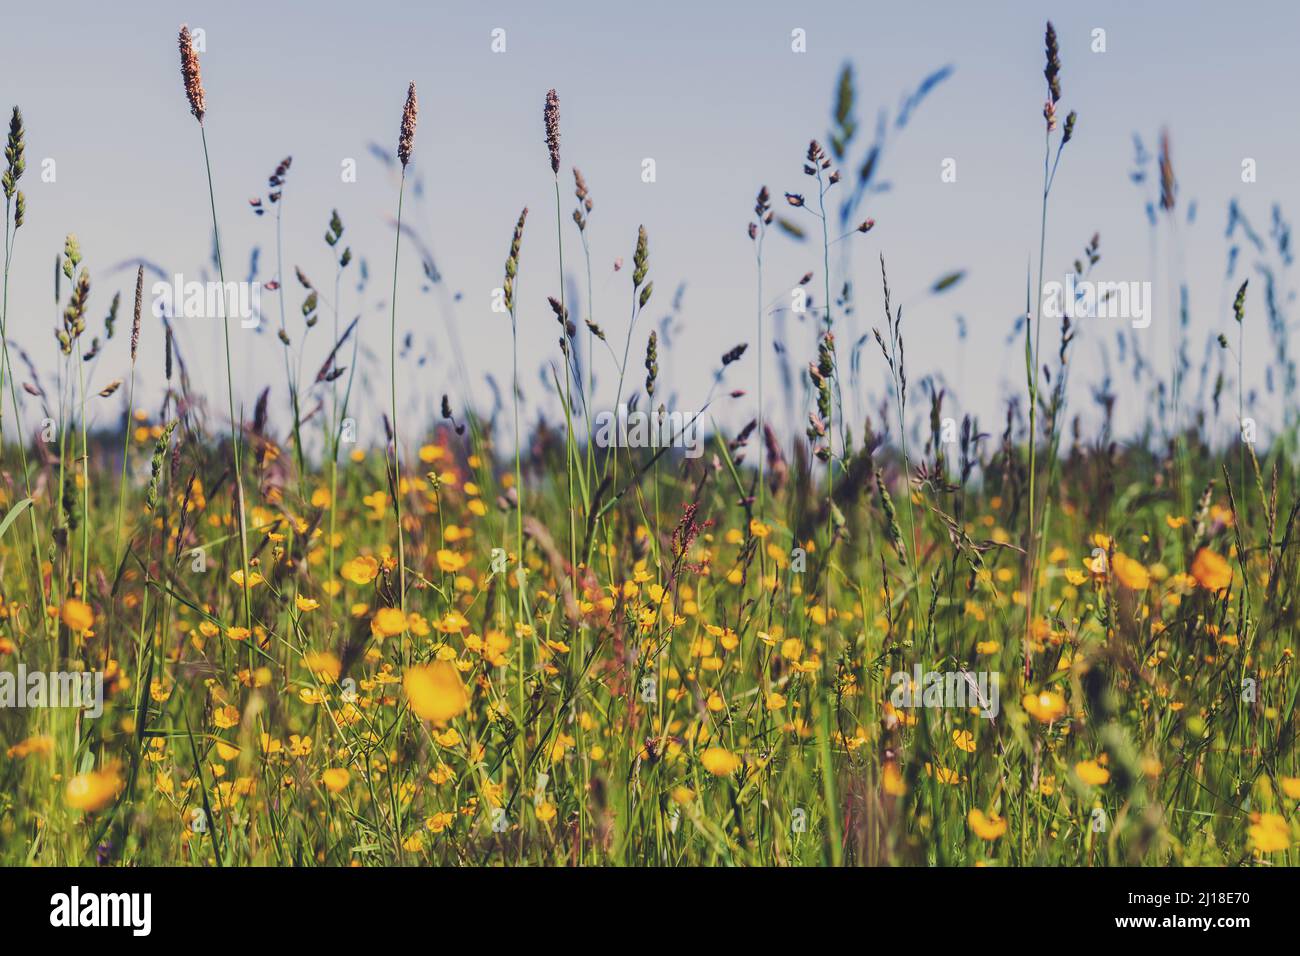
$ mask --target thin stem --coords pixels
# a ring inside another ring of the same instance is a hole
[[[231,357],[228,311],[225,304],[225,282],[217,219],[212,175],[205,127],[200,123],[201,133],[214,233],[215,250],[221,286],[221,307],[228,391],[228,399],[236,495],[236,506],[240,544],[243,602],[245,627],[251,631],[250,570],[248,560],[240,433],[241,423],[236,420],[233,385],[233,369]]]
[[[5,251],[3,297],[0,310],[0,349],[3,353],[3,365],[0,369],[0,437],[3,433],[3,379],[8,378],[25,487],[26,495],[30,500],[32,496],[32,488],[15,379],[12,372],[7,336],[7,306],[11,260],[16,237],[17,225],[10,231],[11,211],[11,201],[6,199],[5,232]],[[33,559],[33,576],[37,591],[43,604],[46,600],[41,566],[39,536],[34,503],[27,508],[32,539]],[[45,623],[47,634],[50,626],[46,617],[42,613],[41,618]]]
[[[572,346],[568,333],[568,321],[565,303],[561,206],[558,178],[557,173],[554,178],[559,272],[559,296],[561,307],[561,339],[565,362],[566,469],[567,495],[570,530],[570,577],[575,600],[579,600],[577,568],[577,529],[574,502],[574,487],[573,464],[576,452],[573,434],[572,419],[571,384],[574,376],[569,357]]]
[[[396,311],[398,267],[400,249],[402,206],[404,196],[405,172],[404,166],[399,189],[393,275],[393,285],[390,324],[390,383],[391,395],[393,463],[393,486],[394,508],[397,530],[399,569],[399,604],[404,616],[406,611],[405,586],[405,563],[404,540],[401,515],[401,483],[400,442],[398,426],[396,378]]]

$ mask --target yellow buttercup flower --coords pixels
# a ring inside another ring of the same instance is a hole
[[[968,823],[978,838],[987,841],[993,841],[1004,835],[1007,830],[1007,822],[995,814],[985,815],[979,808],[972,808],[968,814]]]
[[[216,743],[216,749],[219,757],[224,761],[230,761],[236,759],[241,752],[239,747],[219,739]]]
[[[84,812],[95,812],[105,807],[115,799],[123,784],[115,769],[109,768],[104,770],[78,774],[68,781],[65,791],[65,802],[70,808]]]
[[[1150,574],[1147,568],[1141,563],[1121,553],[1116,553],[1113,562],[1113,567],[1116,577],[1122,585],[1131,590],[1142,590],[1148,587],[1150,583]]]
[[[388,607],[379,609],[372,620],[371,629],[374,634],[381,637],[389,637],[399,635],[406,629],[407,620],[400,609]]]
[[[426,828],[435,833],[439,833],[448,828],[455,821],[455,815],[451,812],[444,811],[435,813],[426,819],[425,824]]]
[[[1202,548],[1195,554],[1190,573],[1202,587],[1210,591],[1219,592],[1228,588],[1232,582],[1232,569],[1227,560],[1208,548]]]
[[[321,778],[323,783],[330,792],[337,793],[346,788],[350,780],[350,775],[349,771],[343,768],[331,768],[324,771]]]
[[[1050,723],[1062,717],[1067,712],[1067,706],[1063,695],[1053,691],[1044,691],[1037,694],[1026,694],[1022,701],[1022,705],[1026,711],[1038,721],[1044,723]]]
[[[331,683],[338,680],[341,673],[341,662],[335,655],[329,652],[310,652],[305,655],[304,662],[308,670],[315,674],[318,680]]]
[[[264,577],[258,572],[255,571],[247,576],[247,585],[250,590],[259,584],[264,582]],[[233,572],[230,576],[230,580],[238,586],[244,587],[245,583],[245,572],[241,569]]]
[[[403,685],[412,709],[418,716],[438,724],[443,724],[465,711],[469,704],[469,695],[455,666],[448,661],[436,661],[430,664],[414,666],[407,670],[403,680]]]
[[[1086,784],[1093,786],[1100,786],[1106,784],[1110,778],[1110,772],[1096,760],[1085,760],[1077,763],[1074,768],[1077,776]]]
[[[897,797],[905,795],[907,790],[906,784],[896,763],[885,763],[881,778],[883,791],[888,795]]]
[[[1253,849],[1261,853],[1281,852],[1290,848],[1292,841],[1289,827],[1285,819],[1276,813],[1252,814],[1252,822],[1247,830]]]
[[[86,603],[76,599],[69,599],[63,603],[60,615],[63,624],[73,631],[80,633],[87,631],[92,625],[94,616],[92,608]]]
[[[354,559],[344,562],[340,569],[340,575],[345,579],[356,585],[364,585],[369,583],[377,576],[379,568],[377,560],[371,556],[360,556]]]
[[[436,554],[437,563],[441,571],[445,573],[455,573],[465,567],[466,563],[466,559],[459,554],[453,551],[445,549],[439,549]]]
[[[728,776],[734,773],[741,765],[741,759],[726,749],[718,747],[710,747],[700,754],[700,762],[708,772],[719,777]]]

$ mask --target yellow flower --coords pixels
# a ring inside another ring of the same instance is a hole
[[[941,783],[952,785],[957,785],[963,783],[967,778],[963,776],[957,771],[950,768],[939,767],[936,772],[930,763],[926,762],[924,766],[927,776],[933,776]]]
[[[371,556],[360,556],[354,559],[344,562],[340,569],[340,575],[346,580],[358,585],[367,584],[377,576],[379,567],[376,559]]]
[[[1007,822],[995,814],[986,815],[977,808],[972,808],[968,815],[968,822],[978,838],[988,841],[993,841],[1005,834],[1007,830]]]
[[[240,753],[240,748],[227,742],[219,739],[216,743],[216,750],[221,760],[226,761],[230,761],[236,759]]]
[[[538,820],[543,823],[548,823],[556,817],[556,807],[549,802],[544,801],[536,805],[534,809],[535,814]]]
[[[1113,569],[1120,583],[1130,590],[1142,590],[1148,587],[1150,583],[1150,575],[1148,570],[1144,565],[1122,553],[1116,553],[1113,562]]]
[[[1106,784],[1110,778],[1110,773],[1097,760],[1086,760],[1076,764],[1074,769],[1079,778],[1086,784],[1094,786],[1100,786]]]
[[[976,743],[972,733],[968,730],[955,730],[952,734],[954,744],[961,750],[972,753],[976,750]]]
[[[1252,814],[1252,823],[1247,829],[1253,848],[1260,853],[1280,852],[1289,849],[1291,842],[1290,831],[1285,819],[1276,813]]]
[[[454,821],[455,817],[454,813],[447,811],[435,813],[426,819],[425,823],[425,827],[434,833],[439,833],[448,828]]]
[[[304,613],[316,610],[320,607],[320,603],[316,600],[297,595],[295,598],[295,603],[298,611]]]
[[[445,549],[439,549],[436,554],[437,563],[441,571],[445,573],[454,573],[465,567],[466,563],[466,559],[459,554],[453,551]]]
[[[466,710],[469,703],[469,695],[455,666],[448,661],[436,661],[427,665],[417,665],[407,670],[402,682],[412,709],[421,717],[439,724],[445,723]]]
[[[1300,800],[1300,778],[1288,777],[1279,777],[1280,786],[1283,792],[1288,798]]]
[[[1206,548],[1200,548],[1194,558],[1191,570],[1192,575],[1203,588],[1211,591],[1220,592],[1229,587],[1232,581],[1232,569],[1225,558]]]
[[[435,625],[440,632],[444,633],[459,633],[464,630],[469,626],[469,621],[460,612],[453,609],[448,611],[440,621]]]
[[[5,755],[10,759],[24,758],[32,754],[47,754],[53,752],[53,738],[43,735],[28,738],[8,748]]]
[[[93,611],[89,605],[77,599],[69,599],[63,605],[61,611],[61,620],[70,630],[80,633],[88,630],[93,625]]]
[[[710,747],[700,754],[700,762],[708,772],[719,777],[732,775],[740,766],[741,762],[739,757],[723,748],[715,747]]]
[[[750,534],[756,538],[762,539],[767,537],[771,532],[770,527],[763,523],[755,519],[751,519],[749,526]]]
[[[251,633],[247,628],[240,626],[227,627],[227,637],[232,640],[237,641],[242,641],[247,640]]]
[[[349,771],[343,768],[331,768],[324,771],[322,775],[322,781],[328,790],[333,793],[337,793],[346,788],[350,780],[350,775]]]
[[[1052,691],[1043,691],[1036,695],[1027,693],[1022,701],[1023,708],[1039,722],[1050,723],[1060,718],[1066,713],[1067,707],[1063,695]]]
[[[885,764],[882,773],[882,786],[886,794],[897,797],[905,795],[907,789],[906,784],[896,764],[891,762]]]
[[[104,808],[116,797],[122,786],[122,782],[113,768],[76,775],[69,780],[65,792],[65,802],[70,808],[84,812],[94,812]]]
[[[388,607],[379,609],[372,620],[371,629],[374,634],[381,637],[391,637],[402,633],[406,628],[406,618],[402,613],[400,609]]]
[[[227,729],[238,725],[240,718],[240,712],[236,707],[228,705],[223,707],[218,708],[214,711],[213,718],[215,724],[218,728]]]
[[[250,590],[266,579],[258,572],[255,571],[247,576],[248,586]],[[230,575],[230,580],[238,586],[243,587],[245,583],[245,572],[241,569],[234,572]]]
[[[310,652],[305,655],[304,662],[307,668],[320,680],[324,682],[335,682],[341,674],[341,662],[335,655],[329,652]]]

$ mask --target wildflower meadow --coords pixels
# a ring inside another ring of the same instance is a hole
[[[459,223],[419,217],[430,191],[483,189],[440,118],[457,85],[397,84],[371,110],[390,193],[379,211],[296,191],[308,157],[267,153],[265,178],[232,195],[220,167],[242,104],[222,87],[238,38],[149,23],[131,57],[156,58],[171,84],[144,108],[189,188],[167,194],[211,254],[202,270],[163,268],[129,248],[81,245],[76,221],[47,224],[66,237],[57,249],[27,242],[42,209],[42,138],[75,118],[30,114],[12,82],[3,174],[5,249],[0,338],[0,862],[11,867],[718,867],[1284,867],[1300,862],[1296,636],[1300,557],[1300,417],[1289,337],[1297,288],[1286,200],[1201,210],[1226,261],[1220,297],[1189,298],[1178,252],[1193,214],[1173,127],[1139,141],[1132,180],[1161,269],[1102,276],[1106,234],[1061,234],[1077,150],[1107,119],[1071,102],[1085,84],[1075,64],[1098,38],[1025,15],[1013,32],[1037,64],[1014,80],[1041,144],[1018,183],[1040,211],[1012,273],[1010,309],[985,319],[1014,361],[972,376],[1001,382],[995,418],[970,411],[957,384],[928,372],[940,307],[970,279],[939,267],[921,291],[898,277],[894,250],[926,243],[919,227],[880,211],[886,155],[962,73],[929,72],[883,115],[852,61],[827,69],[802,133],[778,126],[765,138],[785,177],[745,184],[723,244],[753,262],[724,317],[692,314],[650,226],[605,227],[600,184],[614,174],[574,153],[565,88],[512,88],[528,111],[533,151],[509,159],[545,184],[491,229],[496,287],[467,292],[448,341],[491,341],[499,375],[447,350],[426,366],[420,331],[431,301],[457,287],[426,250],[429,233],[454,243]],[[676,325],[709,321],[733,344],[713,355],[681,346]],[[227,238],[236,220],[263,230],[257,279],[247,279],[249,251]],[[1081,348],[1116,342],[1106,372],[1071,375]],[[382,223],[386,241],[362,249],[354,221]],[[686,401],[677,371],[689,365],[703,401]],[[277,371],[262,382],[240,374],[256,357]],[[797,57],[800,31],[785,28],[774,43]],[[196,346],[197,323],[219,336]],[[43,306],[14,308],[20,290]]]

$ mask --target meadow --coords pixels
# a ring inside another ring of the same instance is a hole
[[[1024,378],[996,424],[952,414],[953,399],[931,379],[908,380],[926,341],[890,294],[888,259],[850,264],[853,241],[875,227],[865,203],[876,157],[860,131],[853,72],[843,71],[823,138],[789,144],[789,182],[755,187],[753,209],[738,209],[736,240],[753,244],[750,338],[718,358],[709,406],[667,410],[668,442],[598,440],[598,416],[661,407],[660,369],[675,358],[642,314],[657,305],[653,236],[593,250],[586,224],[600,212],[581,172],[562,160],[560,94],[538,90],[537,164],[549,162],[556,188],[501,228],[500,332],[523,321],[554,322],[554,351],[540,360],[565,413],[553,422],[522,406],[517,382],[538,360],[514,350],[515,387],[491,409],[468,406],[455,383],[428,383],[438,416],[416,421],[398,403],[404,200],[422,136],[416,85],[391,103],[397,190],[388,338],[364,343],[383,355],[384,415],[356,437],[359,333],[336,306],[358,265],[339,214],[318,210],[337,270],[322,287],[283,260],[261,300],[284,356],[284,378],[243,396],[231,384],[234,313],[224,320],[227,394],[195,395],[173,330],[186,311],[174,300],[158,322],[143,264],[132,297],[98,295],[74,234],[69,234],[52,281],[61,322],[52,340],[8,315],[10,283],[49,283],[48,274],[9,269],[26,220],[26,123],[14,107],[5,148],[5,255],[0,394],[0,671],[102,675],[103,712],[0,698],[0,862],[6,865],[1283,866],[1300,860],[1300,759],[1296,756],[1297,416],[1257,434],[1242,369],[1245,328],[1276,344],[1274,370],[1289,398],[1295,377],[1285,344],[1290,228],[1255,229],[1234,209],[1235,238],[1278,267],[1264,284],[1242,273],[1199,371],[1183,325],[1151,327],[1150,361],[1130,363],[1151,412],[1138,435],[1116,434],[1110,382],[1095,383],[1088,430],[1067,386],[1079,316],[1030,294],[1017,332]],[[1046,25],[1043,106],[1042,226],[1027,289],[1069,263],[1043,263],[1053,187],[1088,122],[1067,109],[1057,37]],[[183,27],[175,104],[195,119],[187,161],[205,164],[206,192],[182,198],[209,219],[223,310],[228,293],[220,235],[227,210],[212,193],[201,58]],[[764,271],[764,245],[802,242],[808,272],[792,284],[809,317],[799,336],[781,334],[769,307],[792,283]],[[1183,214],[1167,138],[1147,160],[1153,229]],[[166,334],[166,386],[161,395],[135,387],[138,341]],[[592,266],[616,258],[626,300],[608,315],[590,311]],[[276,217],[293,164],[284,160],[249,213]],[[886,404],[863,417],[853,413],[865,377],[888,384]],[[848,313],[880,316],[870,337],[848,342],[839,331]],[[558,234],[562,260],[529,258],[534,229]],[[753,409],[735,432],[713,427],[710,405]],[[615,403],[596,403],[592,367],[618,379]],[[1093,236],[1071,269],[1085,280],[1103,253]],[[58,378],[41,375],[28,353],[58,347]],[[765,384],[753,358],[774,351],[783,373]],[[90,429],[88,409],[118,408],[113,429]],[[765,418],[775,405],[794,410],[802,425]],[[670,440],[699,423],[699,449]],[[565,302],[569,273],[589,294]]]

